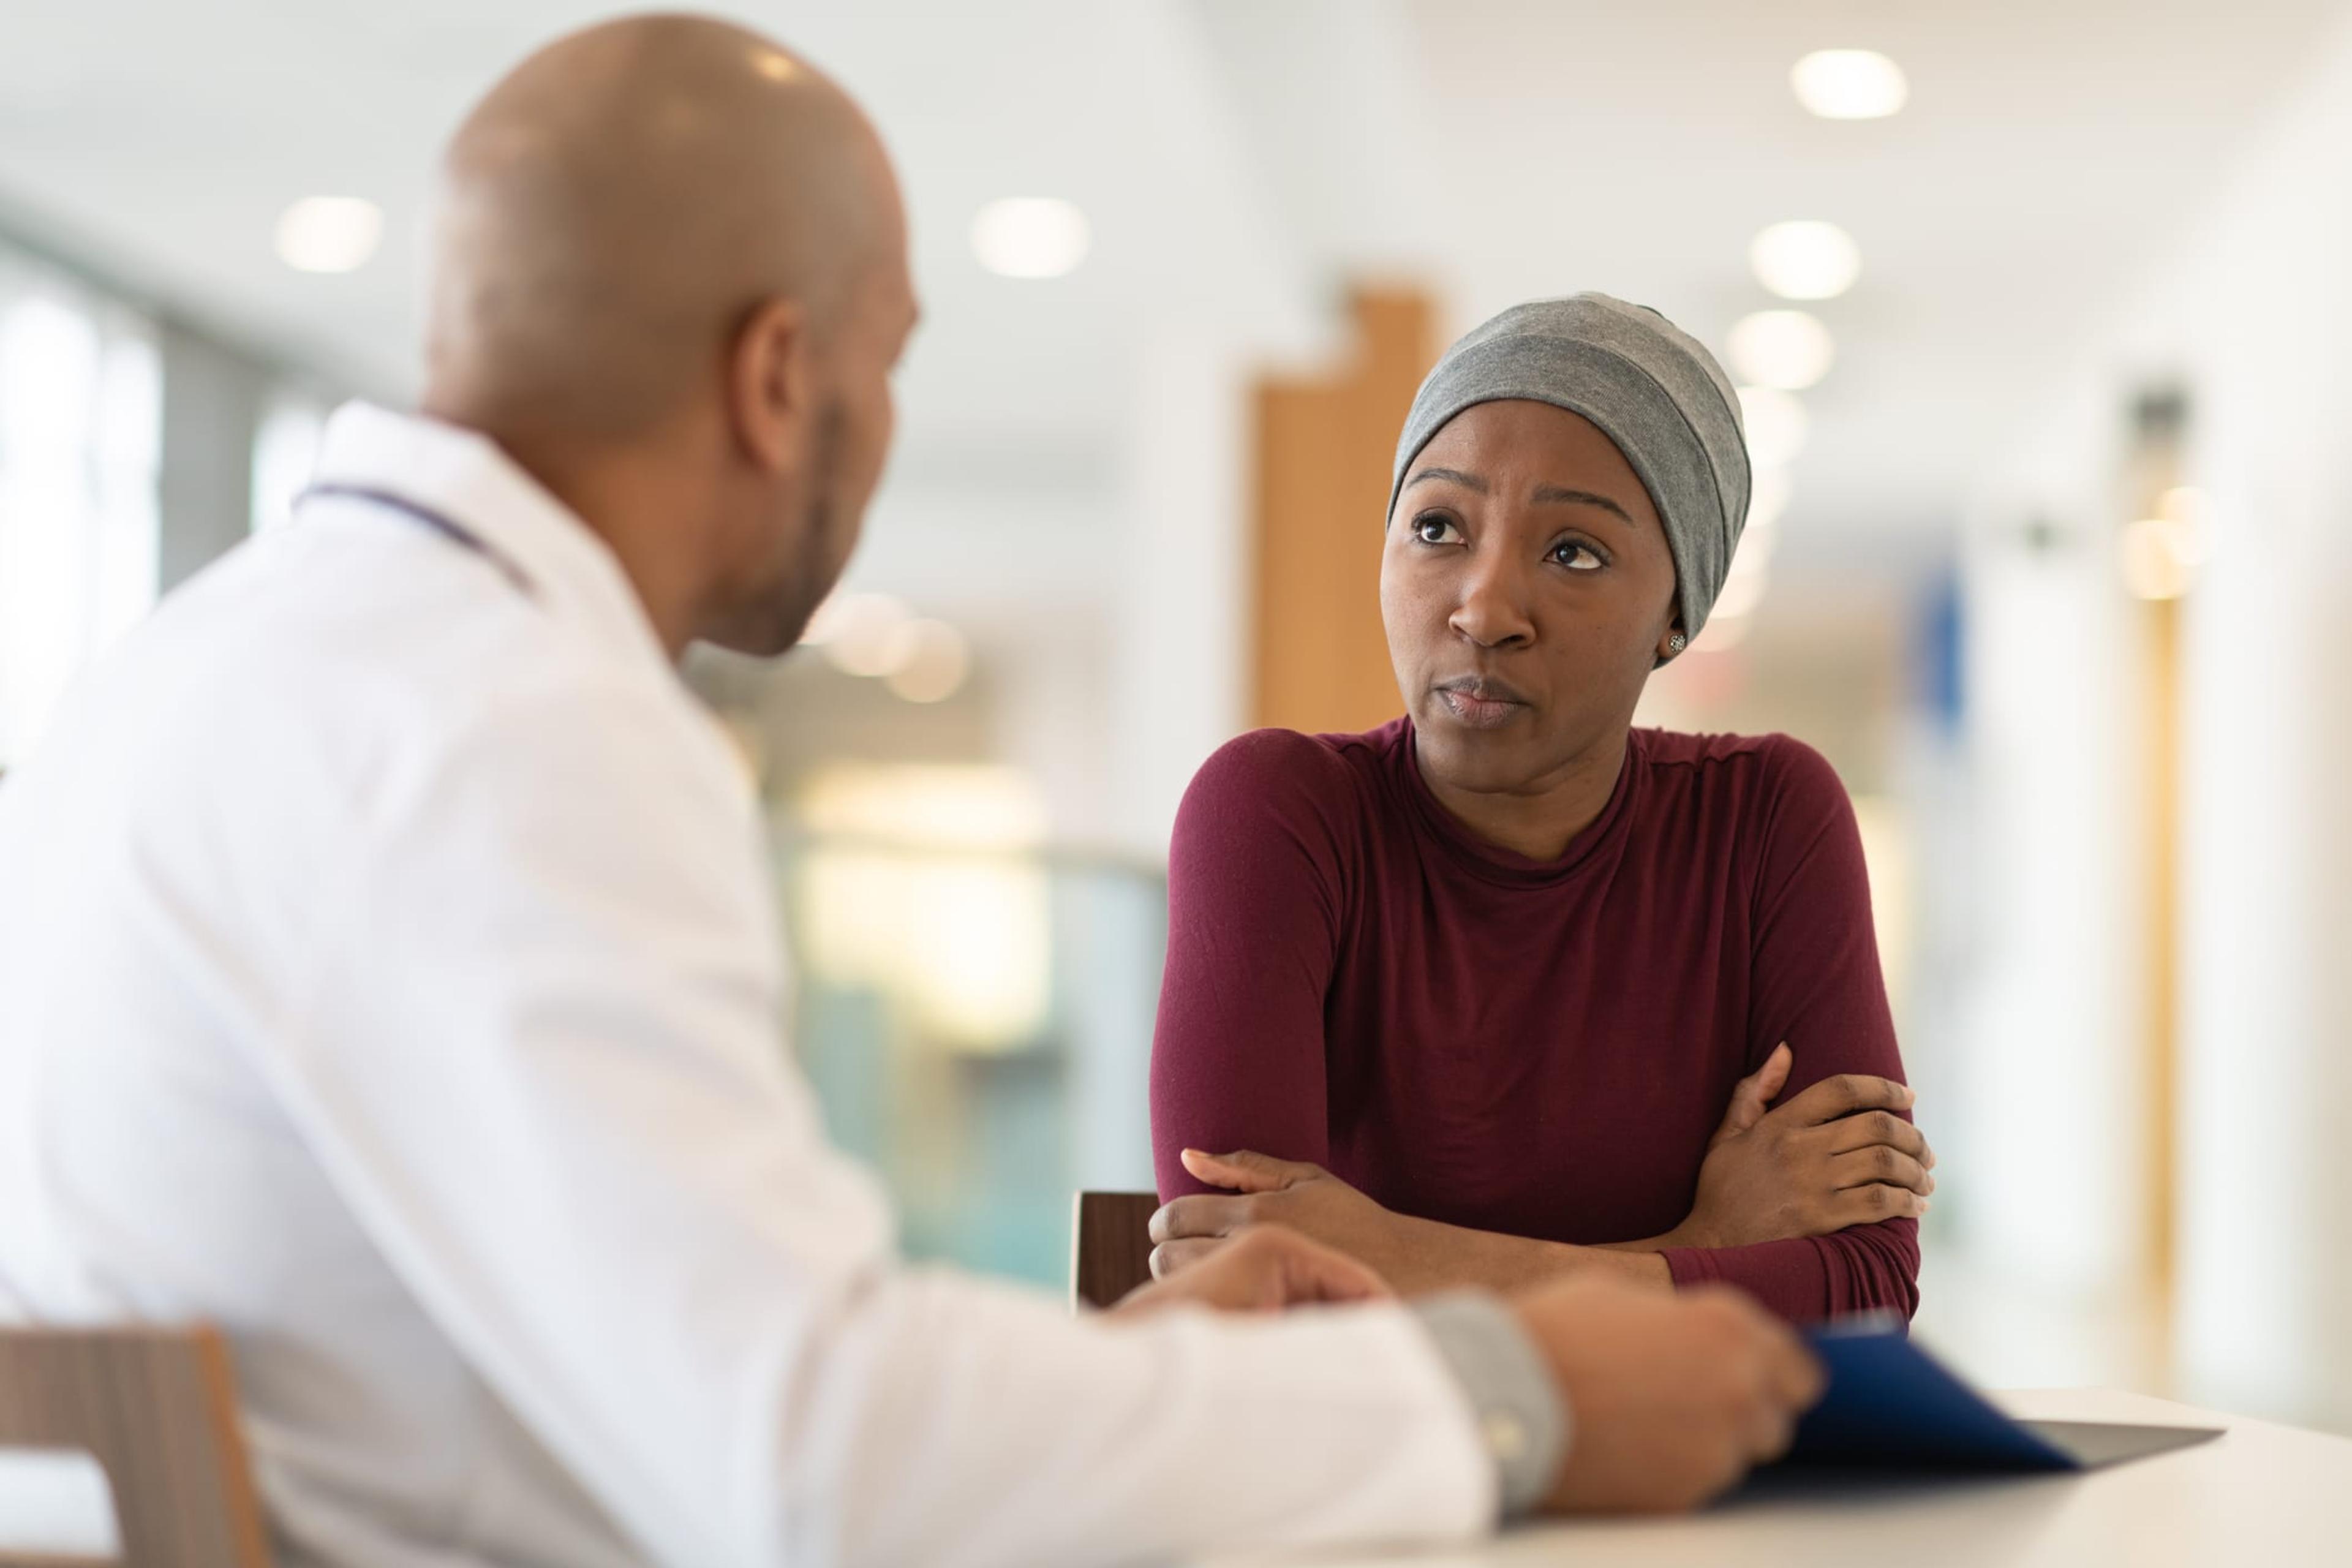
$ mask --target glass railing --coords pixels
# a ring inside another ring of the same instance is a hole
[[[1077,1188],[1146,1189],[1151,1185],[1147,1092],[1149,1056],[1165,944],[1165,873],[1159,866],[1118,855],[1065,848],[981,847],[875,835],[818,832],[780,814],[775,837],[787,936],[796,978],[794,1045],[837,1143],[880,1172],[899,1208],[906,1252],[1059,1288],[1067,1281],[1071,1192]]]

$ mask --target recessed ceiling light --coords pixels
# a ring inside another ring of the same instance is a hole
[[[975,217],[971,234],[974,253],[985,268],[1003,276],[1024,279],[1045,279],[1067,275],[1083,261],[1090,247],[1090,229],[1084,213],[1072,203],[1056,198],[1003,198],[986,205]]]
[[[1804,55],[1790,70],[1790,83],[1801,104],[1815,115],[1830,119],[1851,120],[1882,118],[1897,112],[1907,100],[1907,82],[1900,68],[1884,54],[1863,49],[1829,49]]]
[[[361,198],[316,196],[295,201],[282,213],[274,230],[277,252],[287,266],[306,272],[331,274],[353,271],[366,263],[377,249],[383,229],[383,214],[374,203]]]
[[[1733,325],[1725,344],[1735,373],[1749,384],[1787,391],[1801,390],[1818,383],[1829,369],[1834,357],[1834,343],[1825,325],[1808,312],[1792,310],[1774,310],[1752,313]]]
[[[1775,223],[1758,233],[1748,249],[1748,258],[1755,276],[1767,289],[1785,299],[1810,300],[1829,299],[1846,292],[1858,277],[1861,262],[1857,245],[1844,230],[1833,224],[1811,219]]]
[[[1738,389],[1747,443],[1753,466],[1763,470],[1790,465],[1802,449],[1808,431],[1809,419],[1801,401],[1787,392],[1761,386],[1745,386]]]

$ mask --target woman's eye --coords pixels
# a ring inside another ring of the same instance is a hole
[[[1454,542],[1458,538],[1458,531],[1452,521],[1439,514],[1425,514],[1415,519],[1412,525],[1415,535],[1423,543],[1442,544]]]
[[[1575,541],[1561,541],[1552,548],[1549,557],[1555,563],[1574,571],[1583,572],[1596,570],[1603,563],[1599,555],[1591,547]]]

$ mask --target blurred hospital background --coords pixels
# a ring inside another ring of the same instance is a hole
[[[762,2],[723,6],[810,53],[876,113],[907,182],[927,320],[900,380],[901,438],[860,555],[803,649],[772,668],[713,658],[691,668],[764,786],[800,988],[793,1036],[839,1139],[887,1173],[915,1252],[1060,1284],[1072,1188],[1149,1186],[1144,1078],[1161,956],[1166,830],[1192,767],[1253,724],[1360,729],[1396,711],[1372,595],[1390,447],[1412,385],[1444,340],[1510,301],[1594,287],[1657,306],[1717,348],[1740,381],[1762,479],[1732,585],[1695,651],[1652,686],[1655,723],[1799,734],[1837,764],[1865,825],[1890,984],[1939,1165],[1920,1330],[1989,1384],[2110,1384],[2352,1431],[2352,8],[2339,0],[1988,0],[1958,8],[1886,0],[993,0],[990,5]],[[250,531],[279,525],[338,400],[411,395],[432,153],[473,95],[537,43],[614,8],[564,0],[14,0],[0,8],[0,769],[37,749],[58,692],[161,594]]]

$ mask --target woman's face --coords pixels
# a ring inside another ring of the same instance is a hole
[[[1398,685],[1419,733],[1418,757],[1425,773],[1464,790],[1534,792],[1599,742],[1628,729],[1643,684],[1675,626],[1675,569],[1660,521],[1643,486],[1614,443],[1584,417],[1543,403],[1509,399],[1472,405],[1440,429],[1412,462],[1387,525],[1381,572],[1382,615]]]

